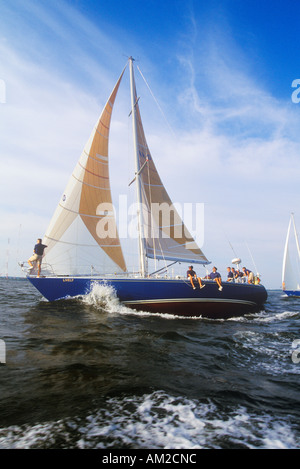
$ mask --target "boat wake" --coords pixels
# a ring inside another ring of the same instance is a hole
[[[94,284],[92,291],[88,294],[80,298],[81,301],[86,304],[95,307],[108,313],[114,313],[125,314],[131,311],[128,308],[121,304],[119,300],[113,287],[108,285]]]
[[[100,310],[110,314],[114,314],[129,315],[135,314],[147,316],[151,316],[151,313],[141,311],[137,311],[134,309],[129,308],[121,303],[117,295],[115,290],[112,286],[108,285],[99,284],[95,283],[93,287],[91,292],[83,297],[80,297],[80,300],[86,304],[94,307]]]
[[[129,315],[136,315],[140,317],[148,317],[152,316],[159,317],[166,319],[175,319],[177,320],[182,319],[186,320],[189,319],[200,320],[204,318],[200,317],[187,317],[164,313],[156,313],[130,308],[121,303],[117,295],[115,290],[112,286],[108,285],[99,284],[95,283],[90,293],[84,296],[79,297],[80,301],[86,304],[94,307],[100,310],[110,314]]]
[[[235,318],[229,318],[225,321],[238,322],[243,322],[247,323],[249,321],[252,323],[277,323],[278,321],[282,321],[292,319],[296,319],[299,314],[298,312],[288,311],[280,312],[276,313],[263,310],[256,313],[250,313],[250,314]]]

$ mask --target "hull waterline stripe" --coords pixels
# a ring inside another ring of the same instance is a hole
[[[251,301],[244,300],[226,299],[203,298],[184,298],[182,299],[164,299],[144,300],[126,301],[122,301],[122,303],[126,305],[133,304],[149,304],[162,303],[160,304],[167,303],[201,303],[205,302],[214,303],[230,303],[239,304],[256,305],[256,303]]]

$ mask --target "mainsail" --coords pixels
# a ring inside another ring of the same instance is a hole
[[[137,172],[136,176],[138,185],[140,183],[141,210],[143,217],[142,224],[142,241],[144,244],[145,257],[151,258],[205,264],[209,263],[206,257],[200,249],[184,224],[169,196],[162,182],[158,173],[145,138],[134,80],[133,68],[131,59],[131,64],[133,103],[133,115],[135,114],[136,123],[135,127],[136,131]]]
[[[284,252],[283,261],[282,278],[282,282],[283,290],[293,291],[300,290],[300,254],[299,243],[293,213],[291,216],[288,228]]]
[[[42,243],[47,245],[44,263],[55,275],[89,275],[97,273],[113,273],[126,271],[126,266],[118,235],[112,201],[109,177],[108,154],[109,131],[112,111],[117,92],[125,69],[124,69],[106,104],[102,113],[88,141],[85,146],[51,221]]]

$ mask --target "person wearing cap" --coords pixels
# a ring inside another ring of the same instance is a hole
[[[195,291],[196,288],[194,284],[193,279],[197,279],[199,284],[200,289],[201,289],[206,286],[204,285],[203,285],[200,277],[197,277],[196,273],[193,269],[193,266],[189,266],[189,268],[187,272],[187,276],[190,280],[192,286]]]
[[[217,283],[218,287],[218,288],[221,292],[223,288],[221,282],[221,275],[217,272],[217,268],[215,267],[213,267],[213,269],[211,273],[210,272],[209,277],[215,281]]]

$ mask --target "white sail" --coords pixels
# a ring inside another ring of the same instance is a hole
[[[148,146],[146,140],[142,123],[138,99],[134,82],[134,77],[131,58],[132,94],[132,98],[133,108],[132,113],[134,122],[136,161],[136,181],[138,188],[138,197],[140,197],[140,214],[142,219],[140,222],[142,233],[141,232],[140,248],[141,254],[149,258],[193,263],[206,264],[210,263],[202,252],[184,224],[169,196],[159,176]]]
[[[84,149],[58,205],[43,240],[43,244],[47,245],[46,253],[43,264],[55,275],[85,275],[122,272],[126,271],[126,266],[121,247],[116,225],[112,203],[109,175],[109,162],[108,153],[109,131],[112,111],[115,99],[124,71],[124,69],[105,106],[103,111]]]
[[[282,276],[282,284],[283,290],[292,291],[300,290],[300,254],[299,243],[293,214],[292,213],[290,220],[288,228],[285,246],[284,251],[283,261]]]

